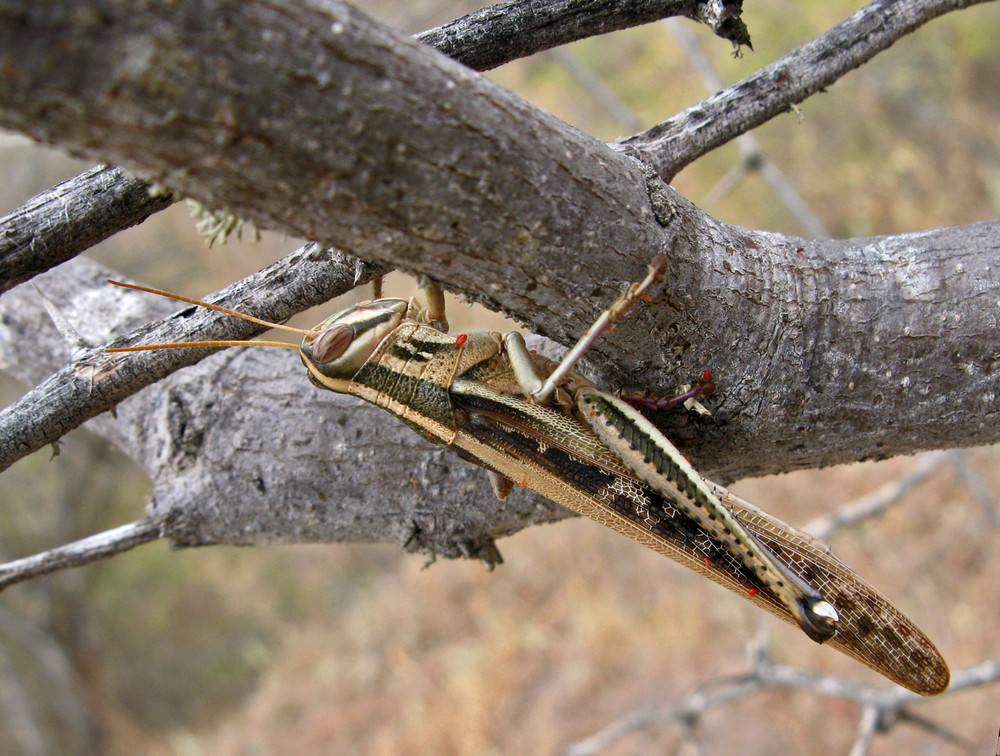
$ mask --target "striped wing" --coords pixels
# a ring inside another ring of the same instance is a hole
[[[719,543],[665,499],[647,487],[619,462],[586,425],[557,411],[526,402],[518,396],[500,393],[480,382],[459,380],[454,384],[452,398],[459,431],[455,446],[486,468],[526,485],[544,496],[605,525],[690,568],[788,622],[795,623],[785,606],[748,570]],[[938,694],[947,687],[951,673],[937,648],[910,620],[833,555],[828,547],[731,494],[725,488],[711,484],[715,493],[772,553],[834,605],[840,617],[837,635],[827,643],[906,688],[923,695]]]

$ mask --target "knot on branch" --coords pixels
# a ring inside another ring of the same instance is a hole
[[[637,162],[641,171],[653,214],[658,224],[665,228],[670,228],[677,215],[674,198],[668,185],[660,175],[645,153],[627,145],[623,145],[618,148],[624,154]]]

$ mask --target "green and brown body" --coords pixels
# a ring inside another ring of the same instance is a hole
[[[949,669],[933,644],[900,612],[816,542],[698,476],[675,448],[636,411],[572,371],[560,379],[556,398],[543,404],[531,400],[526,371],[544,380],[556,364],[525,352],[520,336],[481,331],[455,337],[432,328],[420,309],[402,300],[378,300],[343,311],[314,329],[299,348],[315,384],[359,397],[394,414],[430,441],[451,446],[463,457],[493,472],[497,494],[503,497],[514,482],[617,531],[740,594],[778,617],[799,625],[814,640],[826,642],[911,690],[928,696],[946,689]]]
[[[626,312],[667,269],[664,258],[653,259],[646,278],[621,294],[558,364],[529,353],[519,333],[478,332],[449,337],[441,299],[432,299],[430,312],[401,299],[379,299],[346,309],[307,331],[264,321],[225,308],[133,284],[121,285],[196,304],[304,336],[299,347],[283,342],[216,341],[135,346],[107,350],[117,352],[190,347],[262,346],[297,349],[316,386],[362,398],[396,416],[429,441],[452,447],[460,456],[485,468],[500,499],[517,483],[609,527],[723,585],[784,620],[797,624],[813,641],[830,644],[901,685],[926,696],[942,692],[951,678],[941,654],[914,624],[819,543],[701,477],[673,445],[629,403],[598,388],[572,369],[597,337]]]

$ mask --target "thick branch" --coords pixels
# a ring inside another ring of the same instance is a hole
[[[624,142],[644,153],[665,177],[736,135],[741,134],[806,98],[935,16],[973,3],[928,0],[920,3],[876,3],[819,38],[748,79],[659,126]],[[553,45],[670,15],[685,15],[705,22],[723,36],[737,41],[744,32],[738,18],[740,3],[637,2],[608,4],[600,0],[569,0],[544,4],[522,0],[471,14],[443,27],[423,33],[417,38],[474,67],[495,64],[498,47],[507,58],[530,54]],[[164,201],[128,195],[133,187],[122,187],[122,208],[108,206],[112,195],[105,196],[99,211],[101,223],[94,226],[92,217],[77,219],[66,206],[65,227],[40,228],[31,252],[21,257],[32,271],[46,269],[53,261],[31,254],[41,246],[67,256],[99,239],[89,232],[80,237],[80,225],[113,228],[130,226]],[[61,201],[91,205],[90,193],[106,191],[102,184],[86,181],[87,173],[69,183],[80,188],[79,197],[60,192]],[[0,222],[0,228],[10,234],[12,225]],[[9,31],[19,36],[23,30],[17,24]],[[308,101],[312,94],[304,90],[299,100]],[[513,303],[499,301],[509,309]]]
[[[562,260],[579,259],[583,269],[571,275],[574,282],[602,279],[624,249],[657,251],[657,231],[641,180],[631,161],[422,45],[387,30],[343,3],[254,2],[153,4],[147,13],[119,3],[92,3],[101,24],[73,26],[79,0],[25,5],[22,14],[0,26],[0,67],[9,82],[0,92],[0,122],[155,177],[178,193],[213,205],[233,207],[261,227],[278,228],[366,259],[404,261],[406,269],[428,272],[497,309],[500,303],[481,283],[487,279],[502,292],[508,312],[560,311],[552,286],[570,280]],[[72,58],[50,55],[53,47],[72,51]]]
[[[0,118],[31,133],[141,168],[198,199],[235,208],[261,226],[281,228],[362,256],[427,274],[564,342],[574,338],[599,305],[560,301],[559,288],[598,292],[613,276],[635,275],[622,264],[622,253],[656,254],[660,242],[632,165],[604,147],[413,42],[401,38],[339,3],[313,9],[297,4],[201,4],[192,0],[156,6],[156,12],[134,14],[128,6],[110,5],[100,24],[78,29],[63,20],[86,18],[70,0],[42,5],[27,4],[20,17],[0,29],[11,87],[0,91]],[[843,42],[852,50],[862,44],[865,26]],[[53,44],[64,45],[74,56],[50,56]],[[138,48],[149,54],[140,60],[133,56]]]
[[[984,286],[998,227],[987,224],[926,234],[802,247],[779,247],[780,239],[721,226],[697,248],[717,250],[708,261],[717,275],[705,277],[701,260],[675,254],[673,286],[633,318],[648,335],[632,358],[638,383],[665,363],[688,364],[688,376],[703,369],[707,352],[676,336],[704,332],[709,344],[730,345],[708,361],[721,385],[710,421],[677,411],[662,418],[670,433],[707,473],[726,479],[930,447],[994,441],[1000,433],[991,391],[997,329],[994,307],[1000,291]],[[156,516],[177,515],[172,536],[185,543],[382,538],[451,554],[485,552],[494,536],[555,515],[555,511],[523,496],[498,508],[477,472],[437,449],[428,458],[424,442],[380,411],[309,388],[295,360],[282,354],[218,355],[121,405],[117,420],[102,419],[98,428],[145,465],[156,483]],[[100,271],[79,269],[77,260],[39,281],[47,297],[63,303],[71,322],[85,323],[92,341],[121,326],[114,306],[138,319],[152,300],[127,291],[113,304]],[[51,398],[63,376],[71,376],[90,413],[124,375],[132,386],[149,381],[162,367],[92,353],[83,361],[63,370],[44,390]],[[6,367],[32,382],[60,363],[52,328],[28,343],[7,338]],[[37,296],[17,288],[0,301],[2,320],[15,332],[27,332],[44,319]],[[19,446],[18,428],[44,406],[9,408],[2,436]],[[209,334],[187,310],[167,324],[193,336]],[[871,301],[858,295],[861,280],[875,293]],[[281,288],[294,284],[291,267]],[[964,396],[960,412],[950,398]],[[160,341],[147,327],[139,334]]]
[[[477,71],[576,40],[676,15],[684,15],[706,23],[721,36],[739,44],[750,44],[748,35],[739,17],[741,3],[640,0],[627,4],[605,0],[568,0],[558,3],[519,0],[465,16],[445,26],[422,33],[416,39]],[[147,183],[112,167],[97,167],[59,185],[0,220],[0,293],[66,260],[116,232],[132,226],[171,204],[169,192],[150,196]]]
[[[451,557],[479,557],[491,564],[499,559],[491,539],[531,524],[567,516],[562,508],[532,496],[521,495],[497,502],[483,473],[440,448],[433,449],[406,427],[377,408],[311,386],[297,357],[283,350],[231,350],[209,357],[117,405],[115,415],[103,414],[87,426],[114,442],[147,469],[155,485],[150,517],[177,544],[380,540]],[[110,272],[81,257],[38,278],[37,285],[47,298],[60,302],[63,313],[89,342],[99,342],[124,325],[165,306],[162,300],[102,283]],[[40,404],[9,407],[5,415],[13,426],[28,420],[16,413],[44,413],[44,391],[56,405],[79,398],[60,399],[57,388],[66,383],[87,401],[89,392],[97,403],[167,368],[162,359],[197,359],[189,350],[147,353],[153,362],[135,362],[142,354],[103,356],[92,350],[37,389]],[[66,351],[54,327],[36,328],[46,321],[41,301],[29,287],[19,287],[0,300],[3,317],[12,330],[34,329],[33,341],[5,339],[4,369],[33,384],[62,363]],[[271,291],[299,285],[272,272],[236,288],[225,300],[257,301],[254,314],[274,315]],[[187,309],[161,323],[140,330],[146,340],[171,339],[197,322],[196,330],[205,336],[215,334],[216,316]],[[314,251],[307,264],[336,269],[329,253]],[[56,422],[47,417],[43,429]]]

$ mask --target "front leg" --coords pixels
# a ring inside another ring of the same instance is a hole
[[[426,311],[428,323],[437,330],[447,333],[449,329],[449,325],[446,315],[444,293],[442,289],[428,277],[422,276],[419,283],[420,287],[423,292],[426,305]]]

